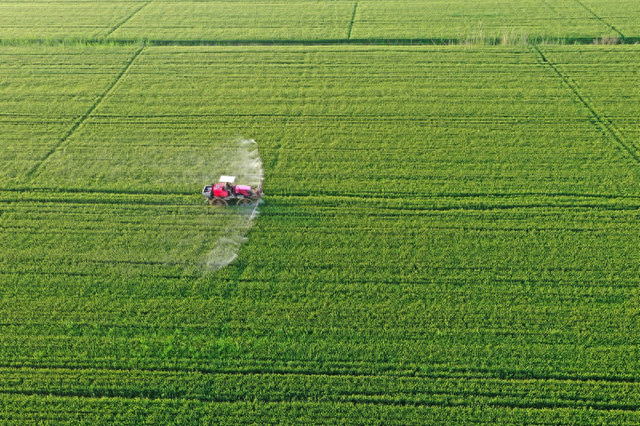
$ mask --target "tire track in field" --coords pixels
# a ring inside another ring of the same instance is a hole
[[[393,405],[448,405],[452,403],[466,405],[473,402],[460,401],[459,397],[471,397],[478,396],[491,399],[489,405],[523,408],[566,408],[606,410],[637,411],[636,406],[628,401],[606,400],[599,396],[574,394],[565,394],[542,399],[534,398],[530,401],[520,399],[523,390],[527,391],[527,386],[538,387],[538,382],[564,385],[567,381],[580,392],[586,390],[584,384],[599,383],[609,388],[601,388],[600,392],[628,386],[635,386],[635,380],[609,380],[600,378],[574,377],[559,378],[543,376],[517,377],[490,374],[477,368],[478,374],[469,375],[467,369],[459,369],[461,374],[455,374],[455,370],[413,375],[410,371],[403,374],[380,374],[376,372],[359,372],[270,371],[254,370],[244,371],[220,369],[133,368],[127,367],[60,366],[46,365],[30,366],[2,365],[3,372],[19,376],[31,374],[45,378],[45,384],[52,380],[62,384],[68,379],[73,380],[77,372],[82,372],[93,378],[114,378],[120,375],[137,375],[139,380],[157,377],[159,385],[168,379],[178,380],[184,375],[186,380],[205,381],[221,376],[242,378],[271,377],[276,380],[280,377],[307,379],[319,379],[318,386],[335,379],[350,378],[361,384],[374,384],[373,389],[355,387],[342,389],[329,397],[333,403],[359,403]],[[31,386],[23,389],[2,387],[0,394],[38,394],[44,392],[62,397],[114,397],[121,398],[174,399],[178,390],[153,388],[133,389],[125,387],[117,390],[110,389],[106,390],[74,388],[42,389]],[[378,379],[385,379],[418,383],[425,381],[439,380],[445,382],[442,389],[426,387],[410,388],[401,393],[402,398],[398,399],[398,394],[389,395],[381,386],[375,387]],[[203,394],[197,391],[191,394],[180,394],[181,398],[210,402],[237,402],[233,394],[222,395],[213,393]],[[488,383],[508,383],[507,389],[492,390],[490,386],[480,391],[471,385],[470,390],[460,386],[465,381]],[[278,395],[267,395],[269,402],[284,402]],[[305,400],[307,395],[296,395],[293,400]],[[456,401],[451,401],[448,397],[455,397]],[[446,386],[450,382],[455,386]]]
[[[138,57],[145,47],[143,44],[134,54],[123,69],[117,76],[112,83],[103,93],[98,96],[96,100],[89,108],[72,126],[63,136],[44,156],[41,160],[34,165],[31,169],[26,172],[24,177],[28,182],[32,182],[38,175],[42,167],[57,150],[66,143],[66,142],[87,119],[92,113],[113,90],[117,84],[127,72],[137,57]]]
[[[580,92],[575,84],[570,78],[565,76],[553,63],[549,61],[541,50],[538,45],[532,45],[533,49],[539,54],[543,64],[550,68],[574,94],[583,105],[590,113],[597,127],[607,136],[612,139],[638,164],[640,164],[640,149],[631,142],[625,140],[619,133],[612,121],[601,116]]]
[[[592,9],[587,6],[580,0],[575,0],[579,5],[587,11],[598,20],[602,23],[607,26],[612,30],[617,33],[622,40],[625,40],[626,37],[618,29],[603,18],[596,14]]]
[[[354,7],[351,19],[349,24],[347,36],[347,40],[351,40],[351,36],[354,23],[357,11],[357,9],[359,5],[359,0],[357,0],[354,5]]]
[[[164,374],[182,374],[245,376],[283,376],[316,377],[387,378],[427,380],[439,379],[448,380],[489,380],[515,382],[545,381],[564,382],[599,382],[604,383],[634,385],[639,382],[632,376],[585,373],[539,372],[512,369],[473,367],[437,367],[424,370],[415,365],[399,365],[383,363],[379,364],[347,360],[340,360],[326,367],[323,363],[309,362],[298,362],[285,365],[274,365],[274,358],[256,358],[250,363],[239,367],[234,363],[215,367],[197,366],[146,366],[135,367],[123,365],[92,365],[80,363],[68,364],[63,359],[59,364],[8,363],[0,363],[0,369],[30,369],[36,371],[50,371],[54,370],[120,372]],[[371,370],[383,368],[379,371]]]
[[[45,191],[48,193],[75,194],[90,194],[113,195],[130,195],[153,196],[163,197],[170,196],[193,196],[193,192],[171,190],[163,191],[120,189],[83,188],[37,187],[17,187],[15,188],[0,188],[0,193],[4,192],[13,193],[28,193],[36,191]]]
[[[155,0],[151,0],[141,6],[135,10],[127,17],[119,23],[114,26],[104,37],[105,39],[112,35],[112,34],[131,19],[143,9],[145,8]]]
[[[476,212],[510,210],[533,210],[562,209],[571,211],[577,209],[586,209],[621,212],[626,211],[637,211],[638,207],[634,205],[614,205],[590,203],[569,203],[559,204],[541,202],[537,203],[517,204],[513,203],[505,204],[494,204],[488,203],[469,205],[459,205],[455,204],[426,206],[417,204],[413,206],[408,205],[384,207],[385,212],[369,213],[370,216],[392,217],[399,216],[406,217],[412,215],[421,216],[424,212],[471,211]],[[17,201],[13,200],[0,200],[0,205],[13,205],[19,203],[54,203],[78,206],[154,206],[164,208],[170,207],[183,208],[189,204],[169,204],[164,200],[153,201],[133,200],[115,201],[100,199],[90,199],[86,200],[78,199],[53,198],[44,200],[40,197],[35,196],[31,198],[25,198]],[[306,203],[298,203],[297,207],[305,208],[319,207],[344,209],[344,203],[339,200],[324,202],[313,200]],[[352,210],[357,211],[370,211],[369,207],[353,205]],[[282,216],[291,216],[290,213],[283,213]],[[354,195],[353,199],[357,201],[358,197]],[[272,206],[279,206],[272,202]],[[270,215],[277,215],[275,212]]]
[[[287,404],[300,403],[363,405],[370,405],[400,407],[446,407],[450,408],[475,407],[479,404],[477,396],[487,400],[481,405],[498,408],[533,410],[563,409],[605,411],[637,412],[637,407],[631,404],[605,403],[584,398],[537,400],[528,401],[519,395],[504,394],[505,401],[495,400],[503,394],[479,393],[475,391],[463,392],[442,391],[404,394],[399,398],[395,395],[378,392],[339,393],[335,396],[324,396],[312,397],[305,395],[294,397],[289,396],[267,395],[256,396],[255,400],[265,403]],[[111,387],[103,390],[89,389],[66,390],[38,389],[25,390],[9,389],[0,390],[0,395],[16,395],[82,399],[98,401],[136,401],[141,400],[161,402],[174,401],[190,401],[208,404],[213,403],[230,403],[247,402],[243,396],[187,395],[167,395],[165,390],[114,391]],[[418,399],[421,395],[425,399]],[[464,396],[471,399],[464,400]]]
[[[377,205],[406,198],[407,194],[420,203],[401,207],[394,205],[384,207],[386,211],[402,210],[409,215],[410,211],[469,210],[510,209],[525,208],[597,208],[609,210],[637,210],[640,196],[611,194],[526,192],[520,193],[446,193],[426,195],[418,191],[411,191],[401,194],[391,193],[382,195],[374,191],[364,191],[353,193],[327,190],[325,191],[296,191],[287,193],[286,198],[297,197],[311,201],[297,201],[297,207],[311,206],[334,207],[347,200],[366,200],[372,202],[368,205]],[[19,194],[17,198],[10,197],[0,199],[0,206],[20,205],[33,202],[62,203],[73,205],[97,205],[176,207],[199,209],[201,204],[191,202],[193,193],[177,191],[162,192],[138,190],[114,190],[66,188],[29,187],[27,188],[0,188],[0,194]],[[272,194],[271,205],[276,206],[280,205],[281,194]],[[449,201],[448,205],[424,205],[424,201],[443,202]],[[51,197],[44,199],[40,196],[35,196],[37,192],[51,194]],[[358,204],[350,206],[355,209],[366,208]],[[91,198],[72,198],[77,194]],[[317,197],[330,198],[319,202]],[[467,200],[474,201],[473,205],[465,204]]]

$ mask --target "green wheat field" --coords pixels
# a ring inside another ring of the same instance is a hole
[[[640,2],[636,0],[375,0],[209,1],[18,0],[0,2],[0,424],[132,424],[559,425],[640,425]],[[265,196],[235,258],[228,266],[211,271],[203,263],[237,218],[237,207],[209,207],[200,193],[210,176],[222,173],[237,138],[255,139],[262,159]]]

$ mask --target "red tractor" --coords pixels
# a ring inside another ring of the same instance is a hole
[[[247,206],[252,204],[258,202],[262,194],[262,183],[260,183],[259,188],[254,191],[249,185],[234,185],[235,180],[235,176],[220,176],[220,182],[205,186],[202,192],[203,196],[208,199],[209,204],[213,206],[227,206],[231,200],[235,200],[237,206]]]

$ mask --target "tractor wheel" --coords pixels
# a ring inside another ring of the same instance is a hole
[[[219,198],[213,198],[208,202],[213,206],[227,206],[228,204],[226,200]]]
[[[245,207],[250,205],[252,204],[252,200],[248,198],[241,198],[237,200],[237,205]]]

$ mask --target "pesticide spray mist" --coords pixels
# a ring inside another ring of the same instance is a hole
[[[250,226],[257,215],[260,202],[244,207],[235,206],[223,207],[210,207],[214,209],[221,209],[225,211],[219,211],[216,217],[222,224],[218,236],[206,257],[204,264],[205,270],[217,270],[231,263],[237,256],[241,245]],[[236,183],[249,185],[253,188],[258,188],[262,181],[263,175],[262,163],[258,151],[258,146],[255,140],[239,138],[231,142],[219,152],[223,152],[223,161],[217,156],[212,173],[206,181],[210,183],[215,181],[222,175],[229,175],[236,176]]]

